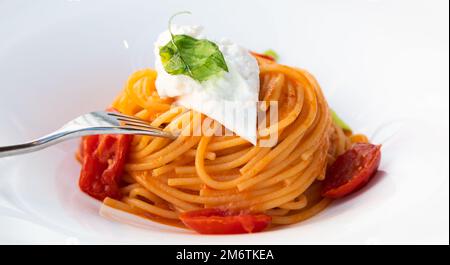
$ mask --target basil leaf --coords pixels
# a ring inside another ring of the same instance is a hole
[[[333,120],[336,125],[340,127],[344,130],[348,131],[352,131],[352,130],[349,125],[348,125],[338,116],[334,110],[330,109],[330,110],[332,117]]]
[[[274,50],[270,49],[268,50],[266,50],[263,54],[271,57],[276,61],[280,60],[279,59],[279,56]]]
[[[224,71],[229,72],[223,55],[216,44],[210,41],[203,39],[202,40],[196,39],[187,35],[172,35],[172,40],[164,46],[160,48],[160,54],[162,63],[166,72],[172,75],[186,75],[198,81],[203,81],[207,80],[211,77]]]

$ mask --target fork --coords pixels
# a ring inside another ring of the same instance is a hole
[[[123,134],[144,135],[174,139],[177,137],[173,134],[162,130],[163,129],[152,126],[147,122],[137,118],[114,112],[98,111],[82,115],[72,120],[56,131],[38,139],[26,143],[15,145],[0,147],[0,158],[37,151],[48,147],[66,140],[89,135],[112,134]]]

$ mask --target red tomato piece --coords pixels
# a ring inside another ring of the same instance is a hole
[[[343,154],[339,156],[336,160],[330,167],[327,172],[322,192],[322,196],[329,198],[334,198],[334,199],[343,197],[363,187],[372,177],[376,173],[380,163],[381,157],[381,146],[365,143],[356,143],[353,147]]]
[[[190,228],[201,234],[235,234],[259,232],[266,228],[271,222],[271,217],[264,214],[253,214],[235,213],[228,211],[215,208],[208,208],[199,210],[186,212],[180,214],[180,218],[185,225]]]
[[[272,57],[272,56],[264,54],[253,52],[250,53],[253,55],[253,56],[262,58],[268,60],[275,62],[276,61],[275,58]]]
[[[80,148],[79,155],[82,161],[82,167],[80,175],[79,184],[80,189],[96,199],[102,200],[106,197],[121,199],[120,184],[120,178],[122,173],[132,136],[130,135],[95,135],[83,137]]]

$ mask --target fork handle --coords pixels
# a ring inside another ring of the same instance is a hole
[[[32,152],[40,150],[46,148],[50,146],[68,139],[77,137],[81,136],[79,132],[56,132],[43,137],[33,141],[21,144],[6,146],[0,147],[0,158],[10,156],[18,155]]]
[[[61,129],[53,133],[33,141],[22,144],[0,147],[0,158],[10,156],[18,155],[32,152],[40,150],[61,142],[69,139],[76,138],[89,135],[112,134],[131,134],[144,135],[168,138],[173,139],[173,135],[162,131],[145,129],[146,130],[136,129],[131,129],[123,130],[119,127],[96,127],[88,129],[68,130]]]

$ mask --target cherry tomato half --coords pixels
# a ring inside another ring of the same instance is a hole
[[[275,62],[276,61],[275,58],[269,55],[259,53],[253,52],[250,53],[255,57],[258,57],[268,60]]]
[[[199,210],[187,212],[180,214],[180,218],[185,225],[201,234],[231,234],[250,233],[259,232],[266,228],[271,223],[271,217],[264,214],[253,214],[235,213],[228,211],[215,208],[208,208]]]
[[[128,135],[94,135],[83,137],[79,153],[82,163],[82,167],[80,175],[79,184],[80,189],[96,199],[102,200],[106,197],[121,199],[120,187],[120,179],[126,159],[126,157],[132,136]]]
[[[330,198],[341,198],[363,187],[372,177],[376,173],[380,163],[381,157],[381,146],[365,143],[356,143],[353,147],[343,154],[339,156],[327,171],[322,192],[322,196]]]

